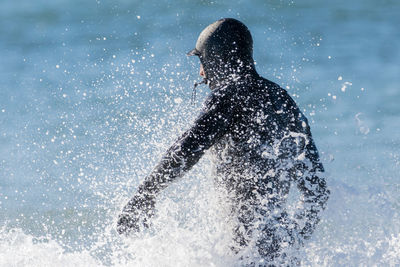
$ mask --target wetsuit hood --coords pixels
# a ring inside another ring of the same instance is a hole
[[[246,26],[241,22],[235,19],[229,18],[224,18],[213,23],[206,27],[201,33],[198,38],[195,48],[187,54],[199,56],[200,60],[203,65],[207,83],[211,89],[228,83],[231,81],[255,72],[253,56],[253,40],[250,32]]]

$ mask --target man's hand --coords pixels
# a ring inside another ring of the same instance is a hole
[[[117,229],[118,233],[123,234],[123,233],[127,234],[130,232],[140,232],[143,227],[148,228],[150,224],[149,220],[154,214],[154,207],[155,203],[154,196],[145,193],[139,194],[139,193],[133,197],[123,209],[121,214],[119,216],[117,224]]]

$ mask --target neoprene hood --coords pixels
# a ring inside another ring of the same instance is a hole
[[[254,71],[253,48],[253,40],[250,32],[246,26],[241,22],[235,19],[229,18],[223,18],[211,24],[204,29],[199,36],[195,48],[186,55],[190,56],[195,55],[199,57],[205,71],[207,82],[211,85],[218,83],[222,83],[233,76],[240,75],[250,71]]]

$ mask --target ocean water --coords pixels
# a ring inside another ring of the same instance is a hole
[[[0,266],[237,266],[238,262],[229,250],[230,235],[224,220],[225,209],[219,202],[210,175],[209,159],[206,155],[186,176],[163,192],[157,204],[158,216],[151,230],[129,238],[119,236],[115,229],[116,216],[139,184],[175,138],[191,124],[209,90],[205,87],[199,88],[195,102],[191,103],[192,85],[198,80],[198,60],[185,55],[195,44],[198,35],[205,26],[222,17],[232,17],[242,20],[251,30],[254,40],[254,55],[259,73],[287,89],[308,117],[327,172],[331,198],[314,235],[298,253],[303,266],[400,266],[400,260],[400,75],[400,16],[400,2],[393,0],[378,1],[366,0],[324,2],[315,0],[297,1],[129,1],[62,0],[52,1],[2,0],[0,13]]]

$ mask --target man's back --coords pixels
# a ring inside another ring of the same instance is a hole
[[[238,218],[238,224],[236,228],[236,239],[241,246],[246,245],[252,234],[250,230],[257,221],[266,221],[270,224],[279,224],[283,217],[287,216],[283,208],[292,182],[296,183],[307,203],[312,206],[312,210],[303,211],[303,216],[307,217],[311,232],[318,220],[317,213],[324,205],[328,197],[328,191],[322,175],[323,167],[319,160],[318,153],[313,141],[307,120],[287,92],[276,84],[261,77],[255,73],[237,80],[230,85],[215,89],[206,104],[204,112],[217,112],[221,109],[220,114],[228,123],[223,134],[211,148],[216,170],[216,183],[226,189],[231,203],[233,216]],[[271,246],[265,254],[273,255],[273,250],[279,250],[279,245]],[[267,224],[262,228],[269,228]],[[208,127],[213,127],[212,122]]]
[[[315,171],[323,171],[323,167],[319,160],[318,153],[313,141],[307,120],[287,92],[276,84],[255,74],[239,80],[232,84],[213,91],[208,102],[203,112],[207,112],[211,109],[221,109],[220,116],[224,117],[228,123],[221,138],[214,144],[212,150],[216,158],[217,167],[221,173],[234,173],[250,172],[260,174],[264,176],[279,167],[287,169],[297,162],[308,161],[309,169]],[[211,122],[209,128],[213,127]],[[212,112],[219,112],[214,110]]]

